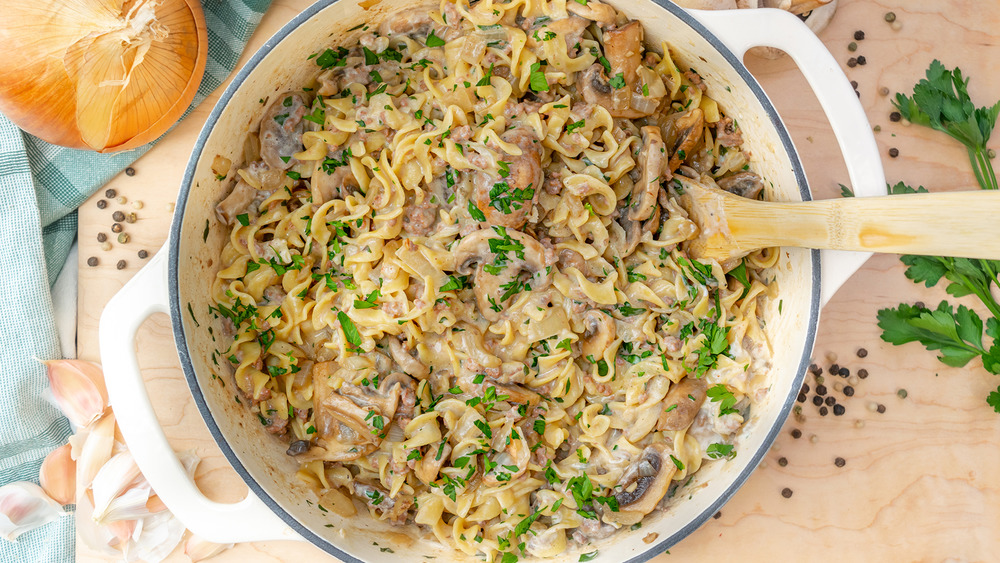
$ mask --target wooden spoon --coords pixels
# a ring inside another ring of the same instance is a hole
[[[698,227],[698,236],[687,243],[687,251],[692,258],[711,258],[721,263],[740,258],[755,250],[768,247],[794,247],[993,259],[1000,259],[1000,191],[976,191],[912,194],[799,202],[767,202],[743,198],[717,188],[686,182],[680,201]]]

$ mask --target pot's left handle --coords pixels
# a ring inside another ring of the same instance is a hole
[[[135,348],[136,332],[143,322],[154,313],[170,313],[167,277],[167,245],[108,302],[101,316],[99,330],[100,351],[110,403],[128,447],[143,474],[171,512],[191,531],[209,541],[220,544],[284,539],[297,540],[301,539],[251,492],[243,501],[232,504],[210,501],[187,475],[162,430],[153,409],[138,365]]]

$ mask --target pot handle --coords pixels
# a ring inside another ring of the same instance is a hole
[[[187,475],[163,432],[152,407],[138,364],[135,349],[136,332],[146,319],[155,313],[169,313],[169,296],[167,278],[167,244],[108,303],[101,316],[99,328],[100,350],[110,403],[128,447],[145,477],[172,513],[191,531],[209,541],[220,544],[285,539],[302,540],[250,491],[243,501],[232,504],[215,502],[208,499]]]
[[[714,11],[694,10],[688,11],[740,58],[752,47],[763,46],[779,48],[791,56],[815,93],[829,120],[845,160],[854,193],[858,196],[886,195],[886,183],[879,151],[869,122],[862,106],[842,69],[822,42],[799,18],[788,12],[776,9]],[[821,268],[822,280],[821,303],[825,305],[836,292],[871,256],[871,252],[858,252],[823,250],[821,254]]]

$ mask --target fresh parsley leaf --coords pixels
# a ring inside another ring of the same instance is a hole
[[[545,92],[550,90],[544,73],[540,70],[541,66],[540,62],[531,63],[530,69],[529,84],[530,89],[536,92]]]
[[[997,390],[990,393],[987,397],[987,404],[993,407],[995,412],[1000,413],[1000,386],[998,386]]]
[[[579,558],[579,562],[587,562],[592,560],[596,558],[599,554],[599,550],[595,550],[588,553],[581,554]]]
[[[447,43],[443,39],[435,35],[433,29],[428,36],[425,44],[429,47],[438,47],[443,46]]]
[[[731,459],[735,457],[734,446],[730,444],[714,443],[709,445],[706,451],[707,455],[712,459],[719,459],[724,458]]]
[[[623,72],[618,73],[610,79],[609,84],[612,88],[617,89],[625,88],[627,84],[624,78]]]
[[[719,383],[708,388],[706,393],[712,402],[720,402],[720,407],[719,416],[739,412],[734,407],[737,401],[735,396],[728,388],[725,384]]]
[[[949,366],[961,367],[977,356],[982,356],[984,365],[991,373],[1000,374],[1000,348],[995,337],[992,346],[988,349],[982,345],[983,323],[978,314],[961,304],[956,312],[947,301],[942,301],[936,310],[903,304],[896,308],[883,309],[878,312],[878,326],[883,329],[882,339],[895,345],[918,342],[928,349],[940,351],[939,360]],[[997,327],[995,320],[991,327]]]
[[[853,190],[849,187],[842,184],[838,184],[841,189],[841,197],[855,197]]]
[[[346,340],[355,348],[360,348],[362,343],[360,334],[353,322],[347,314],[339,310],[337,316],[345,335]]]
[[[482,222],[486,221],[485,215],[472,200],[469,200],[468,206],[468,210],[471,218],[477,221]]]
[[[731,270],[728,274],[738,281],[742,285],[744,289],[741,295],[740,299],[743,299],[748,294],[751,284],[748,277],[748,273],[745,259],[743,259],[737,267]]]

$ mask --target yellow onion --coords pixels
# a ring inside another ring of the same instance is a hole
[[[0,58],[0,111],[22,129],[46,141],[63,146],[109,152],[134,148],[156,139],[177,121],[191,102],[201,81],[207,56],[207,33],[199,0],[33,0],[29,2],[6,3],[0,13],[0,45],[4,45],[4,56]]]

